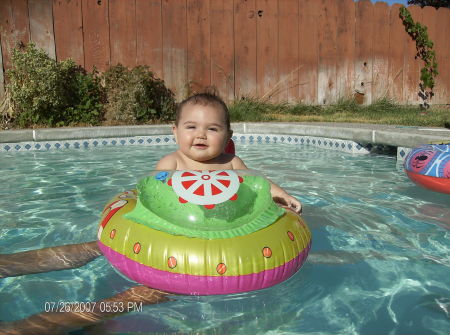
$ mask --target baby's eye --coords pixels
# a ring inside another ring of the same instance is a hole
[[[218,131],[218,129],[216,128],[209,128],[209,130],[214,131]]]
[[[191,125],[185,127],[188,129],[195,129],[195,126]]]

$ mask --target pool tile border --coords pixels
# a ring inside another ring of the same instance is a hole
[[[0,152],[18,152],[60,150],[73,149],[90,149],[111,146],[132,146],[141,145],[146,146],[165,145],[176,144],[173,135],[153,135],[151,136],[139,136],[123,137],[101,138],[66,140],[44,141],[30,141],[14,143],[0,143]],[[241,144],[275,144],[277,143],[299,145],[310,145],[326,149],[331,149],[354,154],[367,154],[381,146],[369,144],[363,145],[353,141],[321,137],[294,135],[270,134],[237,134],[233,135],[233,139],[237,145]]]
[[[350,140],[344,140],[321,137],[294,135],[272,134],[234,134],[233,139],[238,146],[239,143],[258,144],[262,144],[277,143],[299,145],[310,145],[326,149],[331,149],[349,153],[360,154],[366,154],[370,153],[374,146],[369,144],[365,146]]]
[[[232,128],[235,132],[235,140],[243,136],[248,143],[258,143],[258,136],[263,136],[260,142],[265,142],[265,136],[271,137],[269,143],[287,143],[313,145],[324,148],[354,153],[378,153],[392,155],[397,149],[397,161],[403,161],[410,150],[419,145],[436,141],[450,141],[450,130],[442,128],[427,128],[386,125],[338,123],[310,123],[306,122],[284,123],[250,123],[233,123]],[[0,132],[0,153],[31,151],[73,149],[101,147],[108,145],[157,145],[173,143],[170,125],[135,125],[133,126],[116,126],[61,128],[10,130]],[[168,136],[169,140],[165,141]]]
[[[9,143],[0,143],[0,152],[14,152],[37,151],[62,150],[69,149],[86,149],[99,148],[109,146],[118,146],[141,145],[150,146],[176,144],[173,135],[160,135],[158,136],[143,136],[123,137],[101,138],[86,139],[66,140],[29,142]]]
[[[402,162],[406,159],[406,157],[413,149],[414,148],[401,147],[397,147],[397,161]]]

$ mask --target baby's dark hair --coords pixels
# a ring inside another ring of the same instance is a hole
[[[175,125],[178,126],[179,121],[181,117],[181,113],[184,106],[189,104],[196,105],[211,106],[220,109],[224,112],[225,118],[225,122],[229,131],[231,129],[230,122],[230,118],[229,111],[226,105],[222,99],[217,95],[213,93],[206,92],[204,93],[200,93],[193,95],[179,103],[176,110],[176,114]]]

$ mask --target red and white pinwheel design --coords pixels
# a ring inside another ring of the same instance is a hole
[[[172,176],[168,183],[179,197],[179,201],[183,203],[189,202],[194,204],[201,205],[209,209],[214,208],[215,205],[229,200],[236,200],[239,187],[244,180],[232,170],[218,170],[216,171],[176,171]]]

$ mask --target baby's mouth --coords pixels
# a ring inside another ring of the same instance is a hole
[[[205,144],[194,144],[194,147],[200,149],[206,149],[208,146]]]

